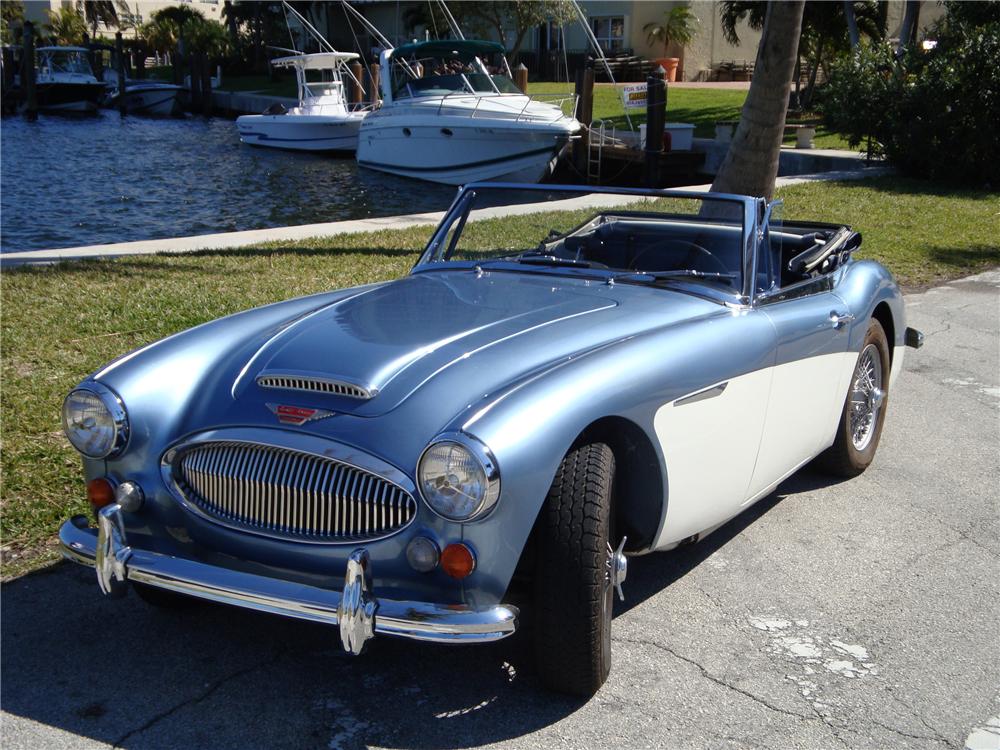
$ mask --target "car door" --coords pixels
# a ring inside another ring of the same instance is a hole
[[[655,547],[665,547],[717,526],[739,512],[752,478],[765,422],[773,372],[775,341],[773,326],[764,314],[755,310],[745,309],[698,327],[692,334],[691,363],[682,379],[691,381],[692,387],[674,400],[659,407],[655,413],[654,428],[663,453],[667,476],[667,509]]]
[[[854,319],[845,302],[834,293],[832,273],[758,296],[754,307],[772,322],[776,335],[776,353],[770,395],[758,457],[745,502],[752,502],[832,443],[855,357],[848,349],[850,322]]]

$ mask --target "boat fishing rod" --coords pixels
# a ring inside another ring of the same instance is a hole
[[[457,36],[459,40],[466,40],[458,24],[444,0],[437,0],[446,18],[453,33]]]
[[[367,18],[345,0],[340,0],[345,11],[349,11],[376,40],[384,49],[394,49],[395,45],[390,42]],[[406,60],[399,59],[399,61],[408,73],[415,79],[419,77]]]
[[[576,11],[580,23],[586,34],[588,41],[596,53],[603,64],[611,83],[615,86],[617,92],[617,84],[615,80],[610,66],[604,52],[588,22],[585,14],[576,0],[569,0]],[[629,126],[630,130],[635,130],[627,109],[623,104],[624,113]]]
[[[316,40],[319,44],[322,52],[325,45],[327,52],[338,52],[309,21],[285,0],[282,0],[282,4],[285,11],[286,19],[286,26],[290,27],[287,21],[287,15],[289,11]]]
[[[285,0],[282,0],[282,4],[285,11],[286,23],[290,30],[287,15],[289,11],[318,42],[322,51],[323,45],[327,48],[327,52],[337,54],[338,52],[313,25]],[[346,73],[351,80],[364,92],[364,84],[354,75],[349,66],[345,64],[340,66],[342,69],[342,73]]]

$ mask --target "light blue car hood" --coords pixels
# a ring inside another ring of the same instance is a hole
[[[377,417],[418,399],[421,413],[433,413],[445,421],[511,384],[599,348],[666,326],[692,324],[702,319],[731,314],[724,306],[679,291],[535,272],[477,272],[457,269],[422,272],[385,284],[339,291],[280,303],[217,320],[138,350],[105,367],[94,376],[118,392],[149,434],[178,435],[225,424],[276,424],[271,404],[315,408],[358,417]],[[366,400],[327,393],[262,387],[257,378],[291,373],[350,383],[369,389],[374,395]],[[314,429],[327,430],[327,421],[309,423]]]
[[[516,338],[617,306],[617,301],[584,288],[575,292],[548,278],[496,273],[487,278],[459,271],[410,276],[319,309],[302,318],[268,340],[254,355],[253,364],[243,376],[251,383],[261,376],[287,374],[336,380],[361,386],[374,394],[369,403],[359,404],[356,413],[372,416],[391,409],[430,378],[460,363],[466,363],[499,344],[515,349]],[[239,383],[238,391],[253,386],[248,383]]]
[[[479,275],[467,270],[415,274],[315,310],[270,338],[259,348],[234,389],[234,396],[262,397],[256,379],[263,375],[292,375],[337,380],[363,387],[374,394],[368,401],[314,394],[324,399],[337,398],[337,411],[373,417],[391,410],[430,381],[457,378],[454,386],[467,389],[467,397],[487,395],[476,386],[489,389],[564,357],[575,355],[650,325],[651,320],[620,321],[621,294],[643,297],[651,294],[658,304],[658,324],[719,310],[719,305],[662,290],[616,289],[602,282],[527,273],[488,273]]]

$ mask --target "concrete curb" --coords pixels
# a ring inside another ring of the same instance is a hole
[[[109,258],[123,256],[165,253],[185,253],[203,250],[229,250],[269,241],[291,241],[377,231],[404,229],[435,224],[444,216],[444,211],[376,218],[323,223],[172,238],[56,249],[18,252],[0,254],[0,267],[28,264],[49,264],[64,261]],[[878,167],[858,170],[835,171],[791,177],[779,177],[776,182],[777,187],[817,181],[865,179],[891,173],[891,169]],[[541,202],[530,208],[524,205],[518,213],[551,210],[551,203]],[[679,188],[684,190],[706,192],[711,188],[710,184]]]

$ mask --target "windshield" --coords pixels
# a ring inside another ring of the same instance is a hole
[[[80,51],[61,51],[44,54],[41,64],[42,69],[48,68],[47,72],[54,73],[58,72],[67,73],[91,75],[92,70],[86,57]]]
[[[474,56],[452,56],[448,57],[427,57],[403,59],[394,58],[391,69],[393,98],[398,99],[414,97],[441,96],[457,93],[494,95],[498,93],[522,93],[508,76],[503,74],[505,67],[502,63],[494,64]]]
[[[617,279],[642,283],[656,283],[672,279],[694,280],[738,292],[743,286],[743,203],[739,200],[672,195],[648,195],[558,190],[519,190],[507,188],[478,188],[466,191],[434,235],[423,257],[422,263],[472,262],[493,267],[515,264],[518,269],[574,272],[582,268],[614,273]]]

